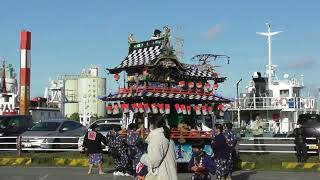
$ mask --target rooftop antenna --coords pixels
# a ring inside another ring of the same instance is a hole
[[[256,33],[260,35],[267,36],[268,38],[268,63],[266,73],[268,76],[268,83],[269,89],[272,83],[272,76],[274,75],[273,68],[276,66],[272,65],[271,52],[271,37],[282,32],[282,31],[271,32],[271,23],[268,22],[266,23],[267,27],[267,32],[258,32]]]
[[[175,39],[175,51],[176,55],[180,61],[183,61],[184,53],[183,49],[184,43],[184,38],[182,38],[182,30],[183,30],[182,26],[177,26],[177,29]]]

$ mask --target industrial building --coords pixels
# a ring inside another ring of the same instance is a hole
[[[85,125],[86,125],[95,118],[104,117],[106,113],[105,107],[105,103],[97,98],[98,96],[106,94],[106,78],[99,77],[99,67],[91,65],[88,69],[83,69],[80,75],[65,75],[59,76],[56,80],[52,81],[50,87],[46,89],[45,97],[49,98],[49,107],[59,107],[66,118],[75,113],[79,113],[80,117],[80,122]]]

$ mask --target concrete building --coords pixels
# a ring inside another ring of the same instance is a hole
[[[47,96],[49,100],[49,104],[58,106],[61,110],[65,117],[69,117],[74,113],[79,113],[80,117],[80,122],[86,125],[96,117],[104,117],[106,112],[105,107],[105,103],[97,98],[98,96],[106,94],[106,78],[99,77],[99,67],[95,66],[92,66],[87,69],[83,69],[80,75],[65,75],[61,76],[56,80],[51,82],[51,87],[49,87],[45,96]]]

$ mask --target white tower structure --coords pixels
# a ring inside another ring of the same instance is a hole
[[[267,27],[267,32],[257,32],[257,34],[265,36],[267,36],[268,40],[268,63],[266,73],[268,76],[268,86],[271,87],[272,83],[272,78],[274,75],[274,67],[275,67],[272,63],[272,58],[271,53],[272,55],[271,45],[272,45],[271,41],[271,37],[283,31],[281,31],[271,32],[271,25],[270,23],[266,23]]]

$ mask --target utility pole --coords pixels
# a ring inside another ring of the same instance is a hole
[[[239,84],[242,80],[242,77],[237,83],[237,88],[236,86],[237,90],[237,106],[238,114],[237,112],[238,116],[238,121],[239,127],[241,127],[240,112],[240,105],[239,94],[238,90],[239,88]]]

